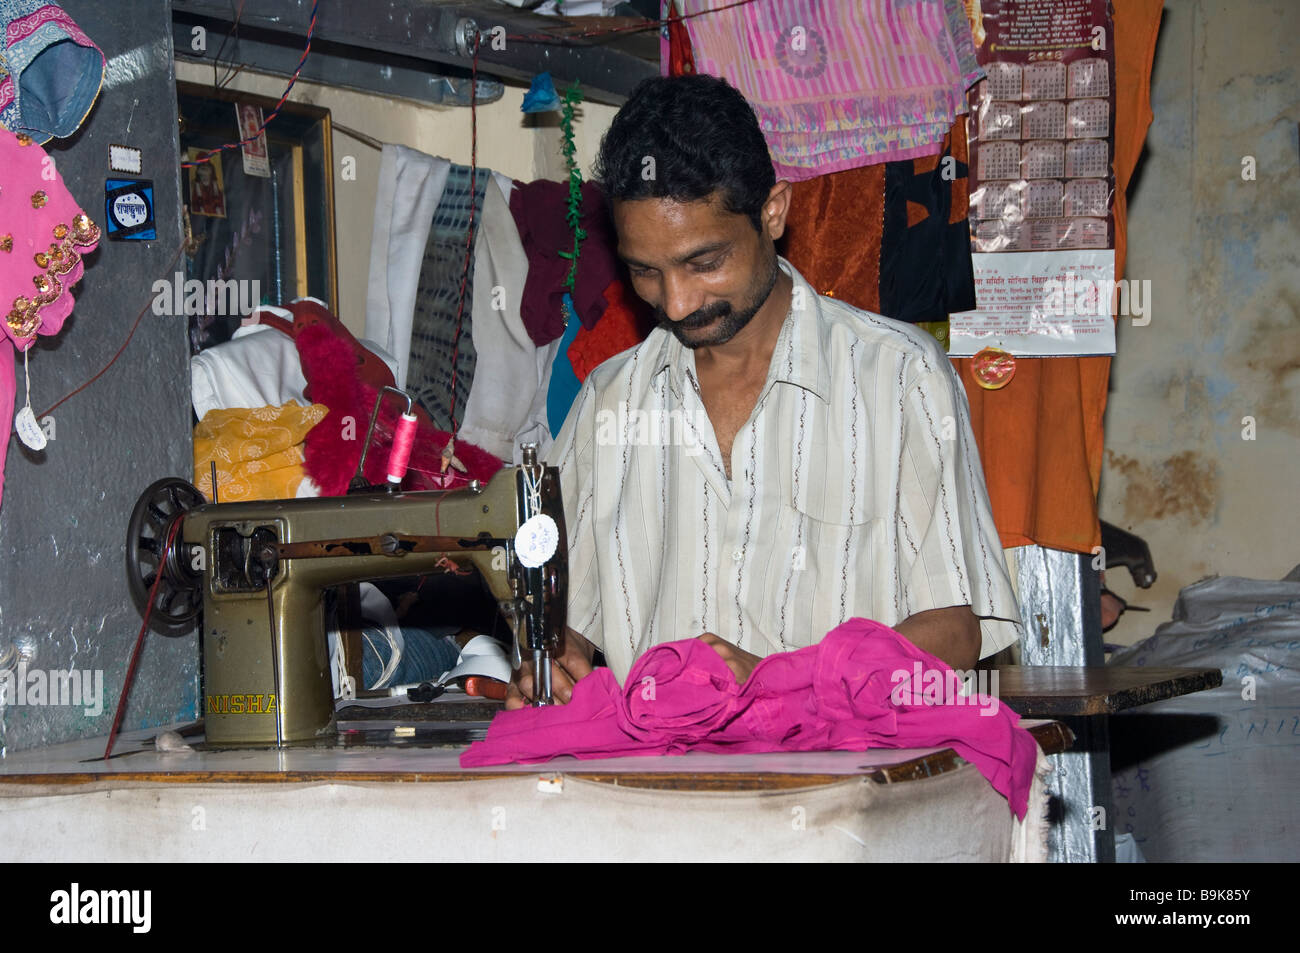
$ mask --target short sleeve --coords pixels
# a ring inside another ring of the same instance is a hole
[[[557,467],[559,471],[568,544],[568,605],[567,624],[598,648],[604,648],[600,612],[600,594],[594,526],[595,508],[595,395],[592,376],[589,374],[548,455],[548,463]]]
[[[972,432],[965,394],[945,354],[939,353],[922,360],[902,403],[904,415],[900,467],[900,492],[896,526],[900,541],[900,576],[907,615],[938,608],[969,604],[981,621],[981,659],[1015,643],[1020,637],[1020,615],[991,511],[984,476]]]

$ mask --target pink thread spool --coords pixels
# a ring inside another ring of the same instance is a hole
[[[400,416],[396,422],[394,437],[388,460],[387,471],[387,481],[395,487],[401,483],[408,469],[417,427],[417,419],[413,414],[407,413]]]

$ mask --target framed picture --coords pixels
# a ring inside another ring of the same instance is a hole
[[[191,147],[185,154],[188,162],[194,163],[188,170],[189,187],[188,192],[188,207],[191,215],[200,215],[221,218],[226,218],[226,209],[222,158],[220,154],[211,157],[209,161],[199,162],[202,151]]]
[[[178,93],[182,187],[186,208],[189,241],[185,258],[185,303],[192,353],[229,339],[247,313],[260,304],[282,305],[301,297],[314,297],[337,309],[337,284],[334,215],[332,139],[329,110],[287,102],[259,135],[258,130],[277,105],[273,99],[179,82]]]

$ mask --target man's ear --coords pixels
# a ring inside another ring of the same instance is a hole
[[[792,199],[793,190],[790,182],[786,180],[778,180],[771,190],[763,206],[761,214],[764,233],[774,241],[782,236]]]

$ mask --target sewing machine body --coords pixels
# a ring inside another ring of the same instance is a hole
[[[437,572],[451,563],[475,566],[513,625],[523,657],[552,656],[564,635],[567,594],[565,533],[557,470],[528,464],[501,469],[488,483],[446,492],[387,493],[382,490],[336,497],[200,505],[183,513],[175,564],[191,553],[191,571],[201,574],[204,671],[203,710],[209,745],[265,745],[313,741],[334,731],[334,700],[325,627],[323,595],[326,588],[348,583]],[[529,568],[521,563],[515,540],[521,524],[540,513],[554,521],[560,543],[541,567]]]

